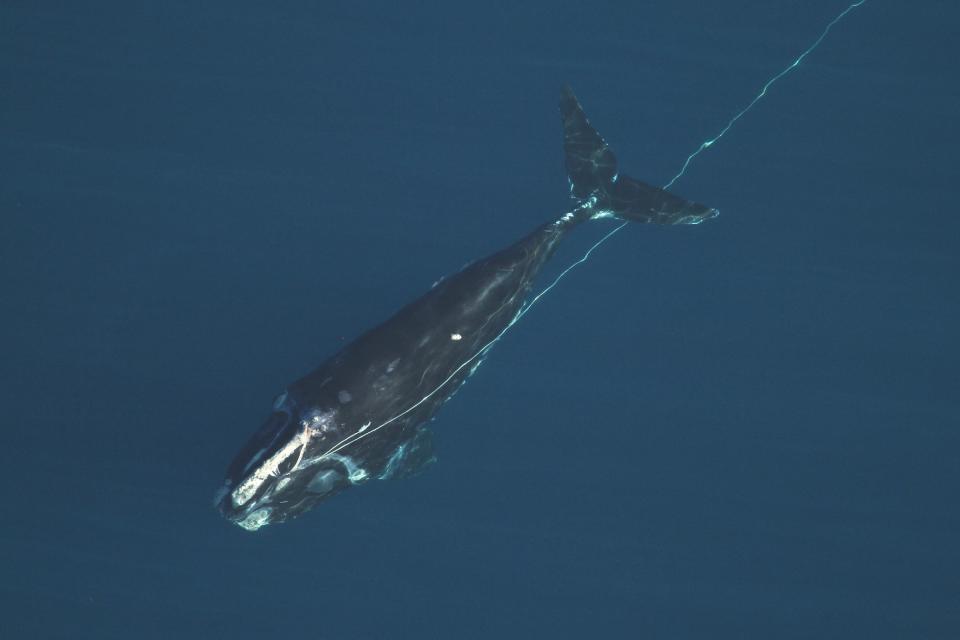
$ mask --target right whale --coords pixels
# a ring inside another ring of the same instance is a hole
[[[587,119],[571,88],[563,87],[560,103],[566,164],[574,207],[503,249],[446,278],[383,323],[367,331],[307,375],[294,382],[276,397],[270,416],[234,457],[214,503],[224,517],[249,531],[294,518],[330,496],[372,478],[385,479],[413,474],[434,460],[430,433],[425,425],[477,367],[490,349],[523,313],[536,276],[565,234],[584,221],[607,217],[663,225],[697,224],[716,216],[718,211],[619,173],[615,155]]]

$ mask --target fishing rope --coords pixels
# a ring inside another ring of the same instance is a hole
[[[433,396],[467,366],[488,351],[510,329],[544,296],[552,290],[570,271],[587,261],[593,252],[630,223],[626,220],[598,240],[578,259],[564,269],[551,283],[525,304],[513,319],[493,338],[457,367],[453,372],[431,391],[411,406],[375,427],[364,429],[345,438],[334,445],[320,457],[330,456],[409,414]],[[856,8],[866,3],[867,0],[859,0],[850,5],[831,20],[812,44],[805,49],[796,59],[768,80],[749,104],[734,115],[720,131],[717,135],[704,141],[697,149],[686,158],[680,170],[662,189],[668,189],[680,178],[684,175],[694,158],[724,137],[728,131],[762,99],[766,96],[768,89],[794,69],[821,44],[835,24]]]

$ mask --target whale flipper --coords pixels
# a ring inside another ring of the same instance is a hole
[[[423,471],[427,466],[436,461],[433,444],[432,433],[427,427],[421,425],[415,431],[413,436],[399,445],[388,460],[382,473],[378,478],[382,479],[399,478],[414,476]]]

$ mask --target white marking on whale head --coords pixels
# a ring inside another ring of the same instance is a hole
[[[337,429],[335,420],[336,410],[312,410],[303,415],[299,429],[294,437],[268,458],[234,489],[230,497],[235,508],[241,507],[249,502],[270,478],[277,478],[281,476],[280,466],[290,459],[294,458],[293,466],[283,474],[283,477],[300,469],[303,458],[312,438],[324,435]],[[259,461],[266,451],[265,449],[258,452],[244,470],[244,474],[255,461]]]
[[[333,419],[337,412],[333,410],[313,410],[303,414],[301,422],[301,426],[314,432],[314,435],[326,433],[336,428],[336,424]],[[352,398],[349,393],[345,391],[341,391],[338,395],[341,402],[349,402]],[[345,394],[345,396],[340,396],[340,394]]]
[[[231,499],[234,507],[238,508],[246,504],[264,484],[269,478],[279,476],[279,469],[281,464],[299,452],[301,457],[313,433],[308,427],[297,432],[296,436],[269,458],[237,487],[231,494]]]
[[[237,522],[238,525],[249,531],[255,531],[267,524],[269,524],[269,520],[272,510],[268,507],[264,507],[253,512],[243,519]]]
[[[307,485],[307,490],[313,493],[323,495],[335,489],[341,478],[341,474],[335,470],[331,469],[327,469],[319,472],[313,477]]]
[[[275,398],[273,405],[273,411],[282,411],[286,409],[288,398],[288,394],[286,390],[279,395]]]
[[[353,458],[343,455],[335,453],[326,453],[310,461],[311,462],[318,462],[325,459],[332,459],[343,465],[347,472],[348,480],[353,484],[361,483],[369,478],[369,473],[357,464]]]

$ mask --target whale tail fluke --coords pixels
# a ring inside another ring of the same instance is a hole
[[[560,107],[564,136],[564,150],[572,197],[580,201],[595,199],[589,209],[594,212],[591,217],[601,217],[612,215],[624,220],[661,224],[697,224],[717,216],[718,210],[680,197],[664,189],[650,185],[618,172],[616,155],[589,122],[578,100],[569,86],[564,86],[561,93]]]

